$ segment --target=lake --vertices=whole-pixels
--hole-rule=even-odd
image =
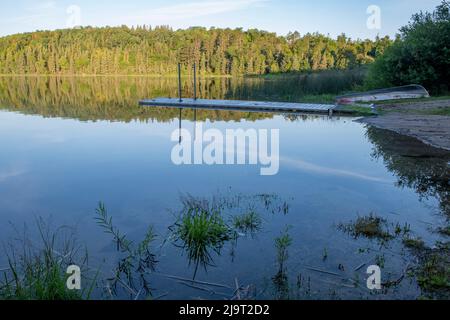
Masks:
[[[91,271],[100,269],[105,280],[112,275],[121,256],[111,236],[98,225],[96,209],[103,202],[116,227],[136,243],[145,238],[147,230],[151,225],[156,236],[151,245],[154,270],[144,275],[149,284],[148,295],[159,299],[221,299],[232,296],[237,282],[243,287],[242,293],[258,299],[394,299],[410,299],[422,296],[424,291],[413,276],[383,291],[371,291],[366,287],[367,267],[376,263],[382,267],[383,280],[394,280],[401,277],[414,255],[403,246],[401,239],[393,237],[387,241],[356,236],[343,231],[342,225],[371,214],[383,218],[387,228],[404,227],[431,246],[444,237],[435,231],[450,213],[449,153],[428,147],[415,140],[357,123],[353,117],[281,114],[152,108],[139,108],[138,99],[177,95],[176,78],[110,77],[47,78],[43,77],[0,77],[0,240],[4,243],[13,242],[26,229],[32,242],[37,241],[36,220],[41,218],[53,228],[70,226],[78,241],[88,249]],[[258,165],[175,165],[171,158],[172,149],[179,143],[171,140],[171,135],[181,128],[194,135],[195,126],[201,124],[204,130],[279,130],[279,171],[276,175],[262,176]],[[351,88],[324,85],[322,90],[309,92],[308,87],[317,88],[315,76],[305,79],[252,79],[210,78],[201,80],[199,94],[202,98],[295,101],[314,95],[336,94]],[[219,212],[228,225],[240,215],[250,212],[257,214],[255,226],[234,232],[235,236],[210,247],[207,266],[189,258],[189,248],[172,233],[180,215],[193,202]],[[116,296],[125,299],[133,294],[118,283]],[[96,298],[109,295],[105,287],[96,289]],[[186,95],[193,94],[187,79],[183,88]],[[141,273],[133,273],[137,293]],[[6,255],[0,255],[0,270],[6,263]],[[219,284],[223,286],[210,286],[201,282]],[[195,274],[196,282],[187,282]]]

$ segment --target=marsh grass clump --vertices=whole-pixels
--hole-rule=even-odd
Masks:
[[[288,251],[289,248],[292,244],[292,238],[289,233],[289,228],[287,228],[280,236],[275,239],[275,245],[277,253],[277,261],[281,270],[284,270],[284,266],[286,261],[287,261],[289,256]]]
[[[234,216],[232,219],[232,225],[236,231],[241,232],[245,234],[250,233],[254,233],[258,232],[261,228],[262,224],[262,220],[259,214],[253,210],[241,215]]]
[[[416,238],[406,237],[402,240],[403,245],[407,248],[413,250],[422,250],[426,248],[425,242],[420,238]]]
[[[169,239],[186,253],[190,264],[195,264],[194,280],[197,274],[200,264],[206,271],[208,266],[213,266],[214,253],[220,255],[225,244],[230,241],[231,256],[234,258],[239,237],[251,234],[252,236],[261,230],[263,220],[262,213],[273,214],[289,214],[289,204],[275,195],[268,194],[246,195],[239,193],[234,193],[230,190],[209,198],[200,198],[189,195],[181,195],[182,208],[177,216],[176,221],[169,229],[170,234]]]
[[[188,256],[189,263],[195,263],[194,280],[200,265],[205,268],[213,264],[212,251],[219,255],[221,250],[226,242],[232,239],[232,230],[225,222],[219,211],[211,211],[207,210],[202,206],[188,208],[187,212],[182,214],[178,220],[170,229],[171,230],[176,244],[180,247],[184,249]]]
[[[82,270],[82,274],[87,275],[87,253],[82,252],[82,247],[78,245],[71,229],[67,227],[63,227],[56,230],[51,230],[48,224],[41,219],[37,219],[37,226],[39,237],[33,240],[29,238],[28,231],[24,231],[24,233],[17,242],[9,243],[5,250],[9,268],[3,271],[0,281],[0,299],[11,300],[74,300],[89,299],[94,288],[96,280],[83,277],[83,291],[72,291],[67,288],[68,275],[65,273],[70,265],[78,265]]]
[[[421,261],[416,271],[416,274],[418,283],[423,290],[432,297],[437,297],[446,299],[450,298],[450,252],[448,244],[439,246],[437,249],[429,250],[421,257]]]
[[[289,257],[288,249],[292,244],[292,238],[289,233],[289,228],[286,229],[279,237],[275,238],[275,245],[277,257],[278,271],[276,275],[272,279],[276,292],[277,299],[281,300],[285,300],[289,299],[290,288],[289,287],[289,281],[287,272],[286,263]]]
[[[370,239],[376,239],[384,241],[390,241],[393,237],[388,229],[387,221],[384,219],[373,214],[373,213],[368,216],[362,217],[358,217],[356,221],[353,221],[347,224],[342,224],[338,225],[338,228],[356,239],[362,237]]]

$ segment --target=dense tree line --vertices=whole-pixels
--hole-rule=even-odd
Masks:
[[[414,83],[423,85],[429,90],[434,93],[441,93],[450,91],[450,2],[444,1],[436,9],[433,13],[425,12],[421,12],[413,16],[409,24],[400,29],[400,36],[391,47],[387,49],[384,55],[380,56],[374,64],[370,67],[367,81],[367,85],[372,88],[386,87],[398,85],[402,85]]]
[[[317,33],[301,35],[297,32],[290,33],[285,37],[278,36],[274,33],[256,30],[201,28],[197,27],[184,30],[174,30],[165,26],[153,28],[144,26],[135,28],[124,27],[86,28],[36,32],[9,36],[0,38],[0,73],[7,74],[175,74],[177,62],[183,62],[185,73],[194,62],[198,63],[200,73],[204,75],[257,75],[271,73],[350,68],[371,63],[391,45],[391,41],[388,37],[372,40],[352,40],[344,34],[335,39]]]

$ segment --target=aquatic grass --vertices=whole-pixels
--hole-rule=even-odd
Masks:
[[[226,242],[232,239],[232,230],[225,222],[219,211],[209,211],[202,207],[189,208],[170,229],[176,243],[187,252],[189,264],[195,263],[195,269],[193,279],[195,279],[200,265],[202,265],[205,269],[213,263],[212,252],[220,255],[221,250]]]
[[[106,207],[101,201],[96,209],[96,216],[94,219],[99,227],[101,227],[104,231],[106,233],[112,236],[117,247],[118,252],[120,250],[123,252],[130,252],[131,250],[132,242],[128,240],[126,235],[122,234],[118,228],[114,227],[112,221],[112,217],[109,216]]]
[[[276,294],[276,298],[279,300],[285,300],[289,299],[290,292],[288,275],[287,274],[287,270],[285,265],[289,257],[288,249],[292,244],[292,239],[289,233],[290,228],[288,226],[280,236],[275,238],[276,258],[278,266],[278,271],[272,279],[273,284],[275,288]]]
[[[81,246],[78,245],[71,229],[64,227],[54,230],[42,219],[37,219],[36,224],[39,238],[31,240],[26,229],[18,240],[5,246],[5,255],[7,259],[9,268],[3,271],[0,280],[0,299],[9,300],[75,300],[90,299],[96,282],[96,276],[92,279],[83,276],[88,273],[87,265],[88,257],[86,252],[82,252]],[[82,270],[82,282],[87,284],[82,291],[72,291],[67,288],[67,268],[71,265],[78,265]]]
[[[261,228],[262,224],[262,220],[260,215],[256,212],[252,210],[244,214],[235,216],[232,219],[232,225],[236,231],[246,234],[249,233],[254,233],[258,232]]]
[[[402,241],[403,244],[406,248],[414,250],[422,250],[426,248],[425,242],[420,238],[405,237]]]
[[[339,229],[357,239],[357,238],[364,237],[370,239],[376,239],[384,241],[388,241],[393,239],[393,234],[392,236],[387,228],[387,223],[386,219],[377,216],[372,213],[368,216],[358,217],[356,221],[353,221],[347,224],[339,224],[337,229]]]
[[[450,288],[450,257],[448,247],[444,249],[440,248],[431,251],[424,255],[417,271],[417,279],[418,283],[423,289],[430,294],[439,296],[449,298]]]
[[[114,271],[114,276],[107,280],[110,282],[113,293],[117,295],[117,287],[119,283],[132,295],[139,296],[140,291],[148,295],[152,296],[152,290],[149,282],[147,278],[147,274],[155,271],[157,262],[156,255],[152,252],[151,247],[156,238],[154,231],[153,226],[149,226],[143,239],[137,244],[132,241],[116,227],[114,226],[112,218],[109,214],[104,204],[100,202],[96,211],[96,215],[95,220],[99,226],[103,229],[105,233],[111,235],[118,251],[121,255]]]
[[[200,198],[187,194],[180,197],[183,206],[173,225],[169,227],[170,239],[174,245],[182,249],[187,254],[189,265],[195,264],[194,280],[201,265],[206,271],[208,266],[213,266],[213,253],[220,255],[222,249],[227,242],[231,242],[231,254],[233,258],[240,234],[254,234],[260,231],[262,224],[262,218],[259,212],[263,212],[275,214],[280,213],[288,214],[290,205],[275,195],[269,194],[248,195],[231,193],[231,187],[227,193],[222,193],[209,199]]]
[[[277,254],[277,261],[279,266],[279,270],[282,271],[284,270],[285,263],[288,259],[289,255],[288,250],[289,248],[292,244],[292,238],[289,233],[290,228],[286,228],[286,229],[279,237],[275,238],[275,246]]]

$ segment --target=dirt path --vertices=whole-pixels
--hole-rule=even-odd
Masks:
[[[443,100],[439,101],[420,102],[403,104],[392,104],[384,105],[379,108],[384,114],[376,117],[368,117],[357,121],[368,124],[379,128],[391,130],[401,134],[416,138],[425,143],[441,149],[450,150],[450,116],[444,115],[439,115],[427,114],[427,112],[434,112],[450,109],[450,100]]]

